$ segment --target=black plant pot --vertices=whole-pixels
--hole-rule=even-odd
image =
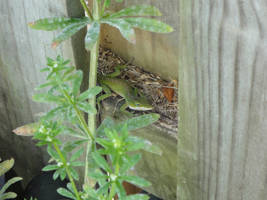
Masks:
[[[30,197],[36,198],[39,200],[64,200],[68,199],[64,197],[57,193],[57,188],[64,187],[65,189],[68,182],[67,180],[61,181],[59,178],[55,180],[52,179],[54,171],[51,172],[43,172],[32,179],[27,186],[24,192],[24,197],[28,200],[30,199]]]

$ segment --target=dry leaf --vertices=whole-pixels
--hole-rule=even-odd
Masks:
[[[173,101],[174,93],[174,89],[172,88],[165,87],[161,89],[163,90],[162,91],[165,97],[168,101],[168,102],[172,102]],[[173,84],[168,84],[169,87],[173,86],[171,85]]]
[[[31,124],[27,124],[19,127],[13,130],[13,131],[16,135],[23,136],[33,136],[36,131],[38,127],[38,123],[29,123]]]

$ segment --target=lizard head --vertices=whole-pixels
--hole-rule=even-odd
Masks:
[[[153,108],[153,106],[144,98],[135,98],[133,99],[128,101],[128,104],[130,105],[128,105],[130,109],[139,111],[143,111],[152,110]]]

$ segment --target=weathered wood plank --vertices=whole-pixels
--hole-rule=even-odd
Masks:
[[[45,77],[38,71],[46,65],[46,56],[55,57],[58,53],[67,58],[72,59],[80,68],[85,62],[85,51],[82,45],[82,39],[79,35],[74,40],[66,42],[56,50],[53,50],[50,45],[55,33],[51,32],[38,31],[30,29],[26,24],[43,17],[62,16],[79,16],[83,15],[83,11],[80,5],[79,1],[73,1],[69,0],[59,1],[48,0],[44,1],[32,0],[23,1],[17,0],[2,0],[0,3],[0,93],[0,147],[0,156],[11,156],[15,157],[16,163],[15,167],[20,176],[22,174],[25,180],[24,184],[43,166],[45,158],[41,150],[36,148],[31,138],[24,138],[11,134],[11,130],[26,123],[32,122],[39,117],[35,114],[46,110],[49,106],[41,104],[34,103],[31,98],[34,92],[35,87],[44,81]],[[80,60],[77,55],[84,57]],[[24,166],[28,166],[27,170]]]
[[[232,1],[228,0],[216,1],[206,1],[180,0],[179,5],[180,20],[179,61],[179,111],[180,118],[178,140],[178,199],[194,200],[209,199],[224,200],[228,199],[243,200],[262,200],[267,198],[266,188],[267,160],[265,153],[267,149],[267,137],[265,133],[267,129],[266,117],[267,113],[266,89],[267,71],[266,45],[267,41],[266,33],[267,29],[267,2],[262,0],[246,1]]]

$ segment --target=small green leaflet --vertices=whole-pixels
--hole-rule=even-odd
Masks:
[[[159,114],[153,113],[149,114],[146,114],[136,117],[131,118],[123,122],[118,125],[120,127],[124,127],[122,126],[126,123],[129,131],[145,127],[155,122],[160,118]]]
[[[75,196],[68,190],[64,188],[58,188],[57,191],[59,194],[65,197],[66,197],[76,200]]]
[[[81,70],[77,70],[74,77],[72,81],[72,85],[73,87],[72,92],[74,96],[77,96],[80,91],[80,87],[82,82],[83,76],[83,72]]]
[[[147,187],[151,185],[151,183],[140,177],[136,176],[121,176],[120,178],[123,180],[138,186],[143,187]]]
[[[89,99],[95,96],[101,92],[102,90],[102,88],[98,86],[96,86],[94,87],[89,89],[80,94],[80,96],[78,98],[79,101],[83,101],[87,99]]]
[[[109,129],[114,129],[118,131],[119,131],[123,128],[126,123],[128,131],[136,130],[137,129],[142,128],[151,124],[155,122],[159,119],[160,116],[158,114],[152,113],[151,114],[147,114],[132,118],[129,119],[117,124],[111,119],[113,118],[106,118],[98,128],[97,130],[97,134],[102,135],[104,135],[105,134],[104,129],[107,127],[111,128]]]
[[[71,24],[76,23],[78,23],[84,21],[90,22],[90,19],[86,17],[82,18],[74,18],[58,17],[55,17],[51,18],[46,18],[40,19],[36,21],[32,22],[28,24],[31,28],[41,30],[51,31],[64,28]]]
[[[0,163],[0,176],[1,176],[11,169],[13,167],[14,163],[14,159],[12,157],[10,160],[6,160]]]
[[[17,196],[13,196],[17,194],[13,193],[5,193],[6,190],[13,184],[17,182],[22,180],[22,178],[20,177],[15,177],[7,181],[3,187],[1,188],[0,193],[0,198],[3,194],[3,196],[6,195],[10,194],[11,195],[10,198],[13,197],[11,198],[15,197],[14,198]]]
[[[69,38],[77,32],[88,24],[88,21],[81,21],[83,22],[73,23],[65,27],[62,31],[62,32],[57,35],[56,38],[54,38],[52,45],[53,48],[57,47],[61,42]]]
[[[96,151],[94,152],[92,152],[92,156],[95,161],[98,165],[100,167],[106,171],[110,173],[112,173],[112,171],[109,166],[105,159]]]
[[[160,21],[154,19],[148,18],[144,18],[140,17],[138,18],[125,18],[125,21],[129,23],[132,27],[140,28],[140,29],[152,32],[163,33],[168,33],[173,31],[173,28],[170,26]]]
[[[137,194],[133,195],[130,195],[126,197],[126,200],[148,200],[151,198],[147,195],[143,194]]]
[[[64,97],[62,96],[57,96],[47,93],[41,93],[33,95],[33,100],[37,102],[46,102],[44,103],[50,102],[54,102],[60,104],[60,103],[64,103]]]
[[[122,36],[130,42],[134,44],[136,41],[134,29],[133,29],[131,24],[126,21],[125,19],[119,18],[107,18],[109,19],[105,19],[101,20],[101,23],[105,23],[110,25],[116,28],[121,32]]]
[[[115,13],[110,15],[109,18],[115,18],[131,16],[160,16],[162,15],[160,11],[156,8],[152,6],[148,5],[135,5],[121,10]]]

